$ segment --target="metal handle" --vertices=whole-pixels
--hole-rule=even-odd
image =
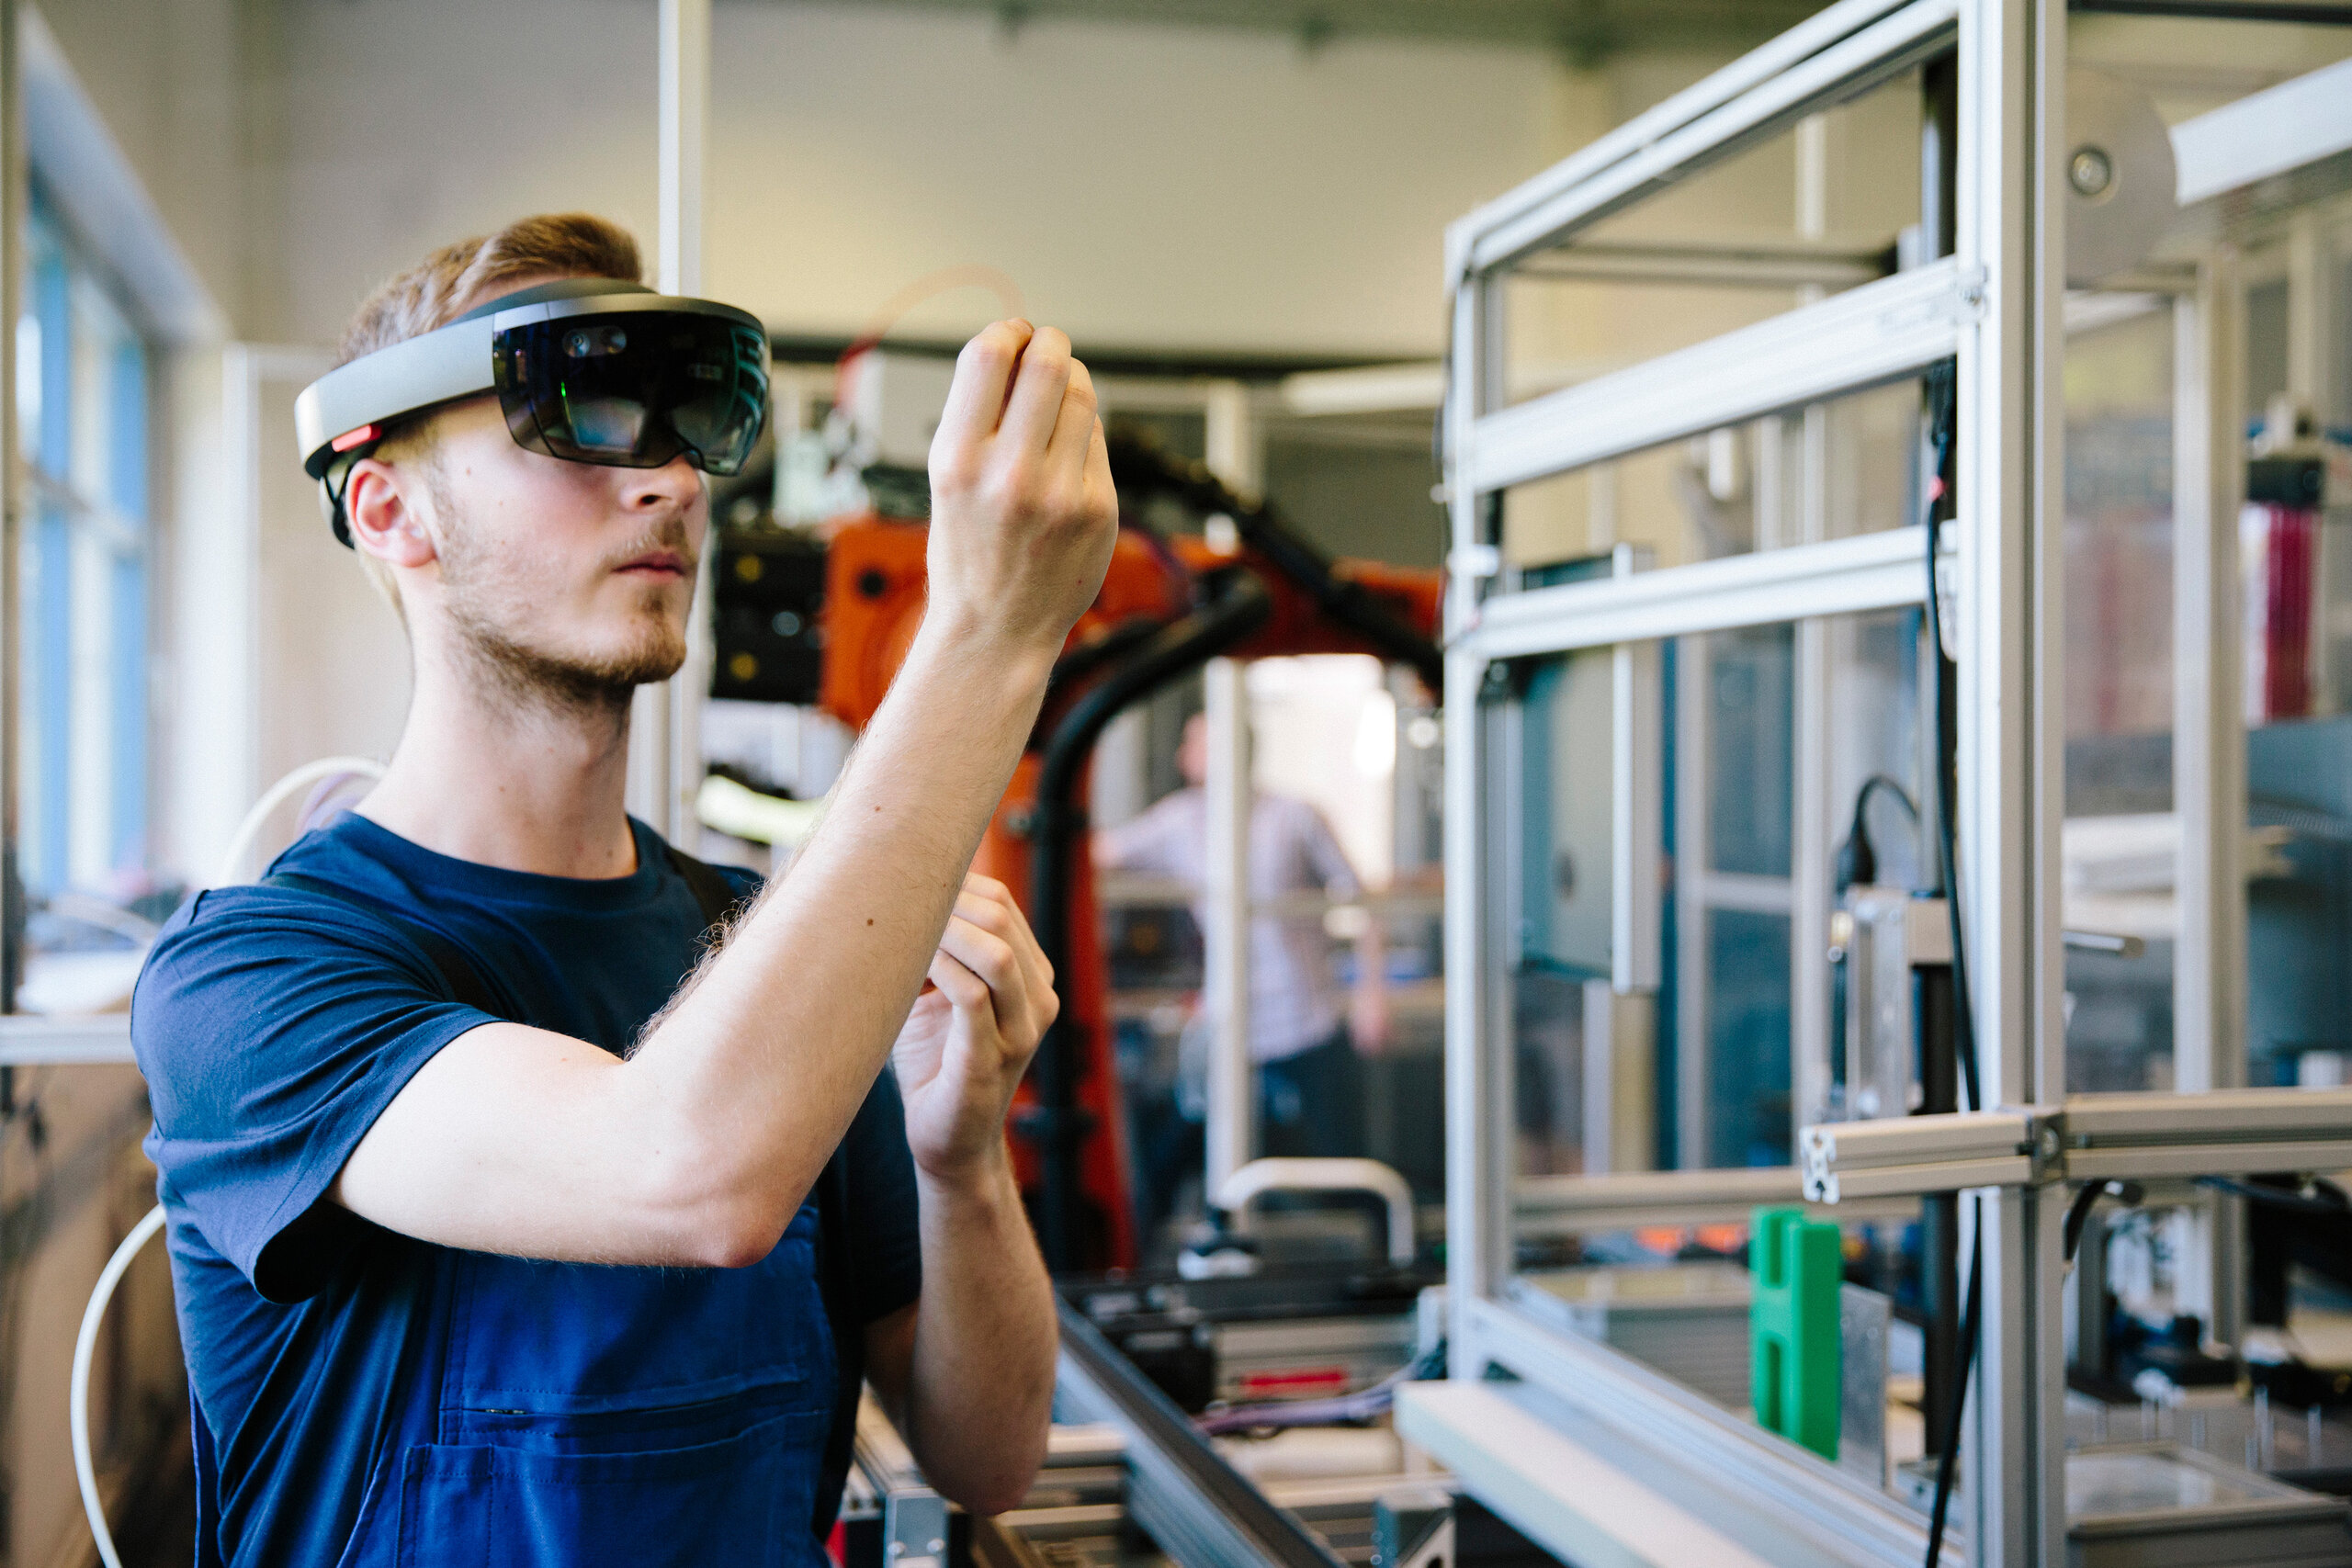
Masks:
[[[1215,1197],[1216,1205],[1233,1216],[1235,1230],[1247,1233],[1247,1206],[1268,1191],[1365,1191],[1382,1198],[1388,1211],[1388,1258],[1397,1268],[1409,1268],[1416,1257],[1415,1209],[1409,1183],[1391,1167],[1369,1158],[1289,1158],[1265,1157],[1245,1164],[1220,1184]]]

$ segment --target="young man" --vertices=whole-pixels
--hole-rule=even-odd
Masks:
[[[1116,510],[1090,379],[1060,333],[1007,321],[966,347],[933,449],[927,619],[811,841],[702,957],[711,879],[622,808],[630,692],[678,669],[708,508],[694,450],[646,468],[530,450],[501,389],[339,438],[342,526],[399,606],[413,647],[414,697],[388,774],[354,811],[297,842],[260,885],[209,891],[180,911],[155,946],[133,1007],[196,1412],[201,1564],[816,1564],[838,1500],[858,1374],[871,1380],[942,1492],[983,1513],[1017,1502],[1043,1455],[1053,1376],[1054,1310],[1003,1147],[1009,1098],[1057,1005],[1044,958],[1001,886],[966,874],[1069,629],[1102,581]],[[638,278],[634,243],[596,219],[535,219],[437,253],[363,306],[344,357],[384,351],[499,299],[604,291],[563,279]]]

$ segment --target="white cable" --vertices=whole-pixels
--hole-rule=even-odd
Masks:
[[[71,1439],[77,1481],[96,1545],[106,1568],[123,1568],[107,1523],[91,1450],[88,1416],[88,1393],[98,1327],[119,1283],[136,1254],[164,1226],[166,1213],[159,1203],[134,1226],[108,1259],[85,1306],[75,1345],[69,1396]],[[297,789],[336,775],[381,779],[384,766],[369,758],[331,756],[300,766],[283,776],[264,794],[237,828],[211,886],[221,886],[237,879],[242,863],[272,815]]]
[[[99,1555],[107,1568],[123,1568],[106,1521],[91,1453],[88,1410],[89,1383],[98,1328],[107,1305],[135,1255],[164,1224],[165,1213],[160,1203],[145,1215],[117,1247],[101,1274],[83,1315],[74,1348],[69,1411],[74,1457],[78,1483]]]
[[[239,880],[243,863],[273,813],[299,789],[326,778],[345,774],[380,780],[384,766],[371,759],[347,756],[322,758],[292,770],[265,792],[237,828],[210,886],[222,886]]]

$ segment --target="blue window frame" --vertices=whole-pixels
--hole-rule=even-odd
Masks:
[[[149,349],[107,279],[88,261],[36,186],[29,218],[22,311],[17,325],[17,405],[28,497],[20,572],[18,867],[35,916],[31,947],[80,944],[41,913],[66,893],[129,906],[150,892],[149,678],[150,468]]]

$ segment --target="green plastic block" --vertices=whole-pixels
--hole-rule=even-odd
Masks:
[[[1837,1458],[1841,1412],[1841,1359],[1839,1303],[1842,1270],[1840,1231],[1834,1224],[1807,1221],[1801,1207],[1764,1208],[1754,1212],[1750,1255],[1753,1287],[1751,1319],[1753,1405],[1758,1423],[1831,1460]]]

